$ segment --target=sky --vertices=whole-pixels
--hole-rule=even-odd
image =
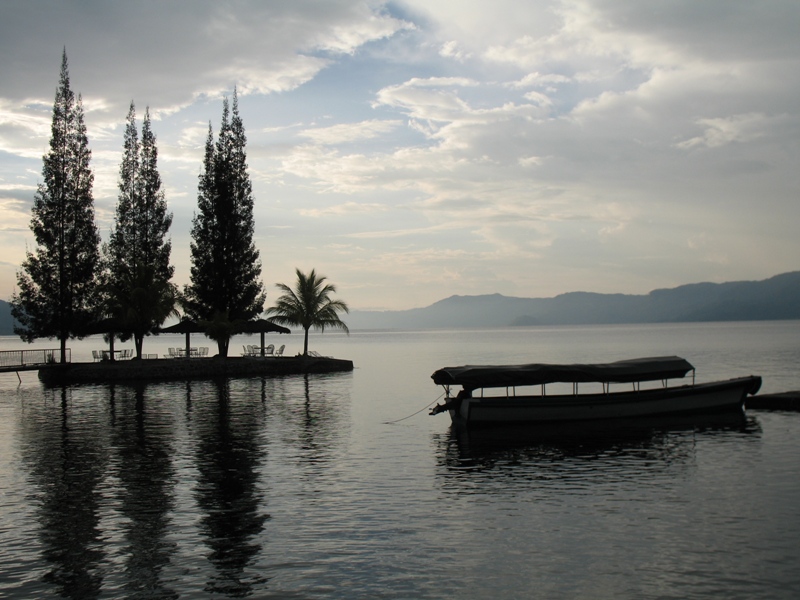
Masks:
[[[63,49],[67,52],[72,91],[82,94],[95,177],[94,194],[97,225],[105,241],[113,227],[125,118],[133,100],[139,125],[148,106],[159,150],[159,167],[173,221],[171,233],[176,284],[188,284],[190,233],[207,129],[219,130],[223,100],[237,90],[255,202],[255,235],[269,307],[279,295],[275,283],[293,283],[296,269],[324,274],[353,310],[394,310],[426,306],[450,295],[500,294],[525,297],[549,297],[572,291],[639,294],[689,283],[757,280],[800,269],[800,4],[795,0],[534,0],[395,0],[238,0],[108,1],[102,0],[4,0],[0,6],[0,298],[10,299],[25,252],[36,248],[30,228],[31,208],[47,148]]]

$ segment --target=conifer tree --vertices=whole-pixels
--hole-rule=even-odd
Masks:
[[[174,267],[170,266],[171,240],[166,237],[172,222],[172,214],[167,212],[167,205],[158,166],[158,151],[155,136],[151,128],[151,120],[148,106],[146,110],[142,128],[140,194],[142,205],[142,217],[141,230],[144,236],[143,243],[143,259],[145,263],[153,265],[159,278],[168,282],[174,274]]]
[[[61,361],[66,362],[66,343],[69,338],[81,336],[96,314],[98,300],[96,275],[99,257],[99,237],[94,219],[93,188],[93,174],[90,168],[91,153],[89,149],[81,96],[76,99],[70,88],[67,55],[64,49],[59,83],[54,103],[49,152],[43,156],[42,181],[38,186],[32,210],[31,228],[37,245],[34,251],[28,251],[17,275],[18,292],[12,297],[12,314],[19,323],[14,332],[29,343],[37,338],[56,338],[60,339]]]
[[[137,358],[141,358],[143,339],[174,312],[176,289],[170,281],[175,270],[170,264],[171,243],[167,236],[173,217],[168,211],[157,164],[157,150],[156,139],[151,129],[149,109],[146,110],[140,142],[136,125],[135,106],[131,101],[125,130],[123,156],[120,166],[118,201],[114,228],[108,244],[104,246],[104,285],[107,313],[121,324],[119,335],[123,341],[133,336]]]
[[[135,270],[138,254],[138,246],[135,239],[134,214],[135,206],[137,202],[139,166],[139,145],[138,134],[135,118],[135,103],[131,102],[126,121],[123,146],[123,156],[120,166],[118,187],[119,191],[115,219],[115,226],[110,236],[108,245],[104,247],[104,253],[111,278],[117,280],[122,278],[127,273]]]
[[[217,341],[220,356],[227,356],[229,339],[242,322],[257,317],[262,311],[266,296],[261,281],[261,261],[253,240],[254,230],[252,187],[247,169],[245,131],[238,109],[238,98],[234,89],[232,112],[226,98],[223,102],[222,122],[215,145],[211,125],[207,136],[203,166],[198,185],[198,210],[193,219],[191,250],[191,282],[184,290],[184,306],[189,316],[207,323],[209,336]]]

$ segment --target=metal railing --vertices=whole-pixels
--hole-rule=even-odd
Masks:
[[[57,364],[61,362],[61,349],[35,349],[33,350],[12,350],[0,351],[0,369],[6,371],[12,371],[18,369],[32,369],[51,364]],[[71,362],[71,349],[67,348],[65,351],[65,362]]]

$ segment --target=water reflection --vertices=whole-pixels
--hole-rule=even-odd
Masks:
[[[384,425],[389,416],[405,416],[430,400],[428,375],[466,345],[462,336],[450,334],[407,334],[408,343],[372,343],[360,350],[359,370],[339,377],[282,377],[224,382],[158,383],[139,389],[125,385],[43,390],[34,377],[0,380],[0,409],[5,463],[0,472],[4,520],[0,532],[0,597],[22,598],[217,597],[324,597],[437,598],[447,593],[460,598],[519,597],[797,597],[796,545],[800,535],[797,446],[800,414],[758,412],[746,423],[649,427],[623,434],[543,432],[542,437],[493,440],[480,432],[462,437],[445,422],[423,416],[395,425]],[[521,341],[504,350],[508,336],[502,331],[493,345],[486,343],[486,331],[473,334],[482,355],[493,352],[498,362],[509,363],[517,350],[580,347],[585,329],[533,335],[513,332]],[[796,373],[795,363],[775,362],[773,372]],[[767,346],[747,342],[742,361]],[[630,355],[654,355],[660,349],[647,347]],[[611,344],[604,330],[601,347]]]
[[[23,406],[24,418],[20,419],[21,450],[35,519],[27,559],[42,567],[25,569],[19,580],[29,597],[51,594],[67,598],[95,598],[109,593],[126,597],[175,598],[187,594],[239,597],[265,592],[273,568],[268,557],[281,558],[285,549],[267,547],[267,488],[297,481],[316,489],[348,433],[349,379],[312,376],[145,384],[88,385],[46,389],[37,399]],[[269,462],[268,449],[278,447],[277,457]],[[186,572],[194,573],[189,591],[184,578]],[[293,475],[298,465],[305,469],[298,481]],[[22,561],[13,568],[22,574]]]
[[[25,439],[24,459],[29,465],[30,477],[38,490],[32,500],[38,508],[39,535],[42,555],[47,565],[43,581],[53,586],[59,595],[66,598],[97,598],[104,583],[101,565],[106,557],[100,528],[101,496],[100,488],[108,462],[107,447],[103,434],[106,429],[100,413],[80,411],[75,401],[82,396],[81,389],[52,389],[45,403],[28,408],[23,435]]]
[[[261,438],[264,422],[264,410],[261,404],[253,401],[252,390],[240,390],[233,396],[230,380],[221,380],[197,385],[194,391],[198,398],[193,405],[194,413],[194,433],[197,437],[196,458],[199,476],[195,489],[196,501],[202,514],[200,529],[211,552],[208,558],[216,570],[205,585],[205,592],[240,597],[250,595],[255,587],[263,584],[268,580],[251,567],[261,549],[261,533],[269,516],[262,511],[263,494],[259,488],[259,467],[266,455],[266,443]]]
[[[163,581],[162,573],[177,545],[165,540],[171,522],[170,513],[174,506],[173,492],[176,478],[171,458],[173,450],[174,427],[169,416],[157,402],[145,397],[145,386],[140,384],[132,388],[123,388],[120,394],[121,414],[115,421],[112,439],[117,454],[119,487],[116,491],[120,514],[127,519],[123,529],[128,548],[125,564],[126,579],[124,585],[128,597],[178,598],[178,593]],[[110,397],[115,416],[117,403],[115,386],[111,386]]]
[[[276,421],[280,423],[280,433],[282,441],[290,448],[297,448],[297,458],[302,462],[311,464],[328,462],[338,451],[349,432],[349,398],[351,378],[349,374],[317,374],[289,377],[279,381],[272,380],[268,394],[272,401],[271,412]]]
[[[309,379],[309,375],[304,375],[303,380],[303,400],[302,409],[296,411],[297,420],[299,424],[299,440],[300,446],[306,455],[306,459],[312,462],[325,461],[329,456],[336,438],[341,438],[344,431],[341,411],[343,407],[338,403],[327,397],[328,386],[325,381],[332,381],[336,377],[315,377],[312,384]]]
[[[650,420],[632,420],[607,422],[479,429],[468,429],[452,426],[449,432],[436,436],[434,442],[438,449],[439,476],[448,490],[479,492],[488,488],[474,486],[476,479],[485,483],[515,479],[562,484],[590,485],[592,481],[605,482],[658,477],[666,473],[692,465],[697,436],[751,436],[760,434],[760,428],[756,420],[739,413],[721,415],[697,416]]]

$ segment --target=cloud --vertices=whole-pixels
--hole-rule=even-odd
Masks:
[[[672,50],[666,56],[682,55],[695,60],[731,62],[774,60],[797,54],[800,49],[800,41],[789,32],[795,30],[800,8],[794,0],[775,0],[766,5],[739,0],[713,0],[701,3],[687,1],[665,2],[658,0],[645,0],[634,3],[622,3],[611,0],[584,1],[565,3],[567,12],[576,12],[582,8],[587,12],[589,7],[594,18],[585,20],[586,27],[596,31],[604,29],[614,35],[624,35],[633,40],[649,40],[651,48],[668,48]],[[658,61],[657,54],[647,53],[648,62]]]
[[[27,228],[30,222],[30,211],[31,201],[36,189],[29,186],[2,185],[0,188],[0,212],[4,217],[0,229],[9,230],[23,230]]]
[[[387,87],[382,89],[378,92],[375,105],[383,105],[403,109],[411,118],[427,121],[452,121],[456,115],[461,114],[467,110],[467,104],[461,99],[453,88],[477,86],[477,82],[467,78],[459,77],[444,78],[436,77],[434,78],[414,78],[401,84]]]
[[[299,135],[310,139],[316,143],[326,145],[335,145],[345,143],[372,139],[391,132],[403,123],[398,120],[370,120],[357,123],[346,123],[320,128],[304,129]]]
[[[699,119],[697,123],[704,127],[704,134],[676,144],[678,148],[689,149],[698,146],[713,148],[736,142],[745,142],[753,140],[764,135],[763,126],[767,120],[763,114],[752,113],[745,115],[736,115],[726,118]]]
[[[455,40],[451,40],[444,43],[439,52],[441,56],[455,59],[462,62],[472,57],[471,54],[461,49]]]
[[[257,232],[274,272],[293,275],[292,261],[324,265],[330,274],[346,273],[348,283],[364,293],[353,304],[406,306],[452,293],[556,293],[577,289],[639,292],[695,280],[747,279],[796,268],[797,170],[800,76],[799,4],[793,0],[757,3],[734,0],[681,1],[545,0],[538,2],[458,0],[353,0],[217,3],[210,0],[140,3],[38,1],[0,5],[0,48],[8,59],[0,63],[0,186],[9,211],[29,205],[47,144],[61,49],[68,47],[73,89],[82,92],[87,111],[98,214],[106,229],[113,216],[124,119],[129,100],[150,108],[158,138],[160,165],[174,219],[173,244],[186,279],[190,219],[209,121],[218,128],[222,96],[237,86],[248,138],[248,161],[256,195]],[[16,253],[21,246],[21,234],[6,243]],[[342,240],[355,240],[358,246],[341,249]]]
[[[338,216],[357,214],[364,214],[373,213],[377,211],[383,211],[387,210],[387,206],[376,203],[364,203],[349,202],[320,209],[302,209],[298,212],[304,216],[308,216],[317,218],[321,217]]]
[[[353,15],[344,23],[338,24],[323,32],[314,44],[317,48],[339,53],[352,54],[360,47],[369,42],[390,37],[399,31],[416,29],[412,23],[393,18],[386,14],[376,14],[370,3],[352,3]],[[359,27],[353,27],[354,22],[358,23]]]
[[[43,141],[49,133],[52,118],[51,114],[43,112],[38,104],[29,100],[23,100],[22,106],[18,106],[6,99],[0,98],[0,150],[9,154],[25,158],[40,158],[45,150],[47,142]],[[42,140],[39,147],[30,143],[32,139]]]
[[[198,123],[185,126],[181,129],[177,142],[177,145],[182,148],[203,148],[207,139],[209,131],[209,123]]]
[[[306,0],[283,3],[242,2],[222,4],[209,0],[133,3],[109,3],[97,0],[79,2],[41,1],[3,6],[0,45],[3,55],[16,57],[0,63],[0,80],[17,82],[14,86],[4,86],[0,95],[18,104],[24,97],[53,98],[62,48],[66,46],[71,65],[72,87],[89,98],[105,102],[105,111],[116,120],[132,97],[149,104],[155,113],[170,113],[193,104],[201,96],[216,97],[238,85],[242,94],[290,91],[308,81],[331,62],[320,53],[351,54],[365,44],[414,26],[377,9],[373,2],[336,0],[321,4]],[[54,75],[48,81],[35,78],[37,73],[49,71]]]
[[[523,89],[531,87],[544,87],[552,91],[555,90],[558,84],[570,83],[572,79],[562,74],[552,73],[544,75],[538,72],[527,73],[521,80],[509,82],[508,86],[515,89]]]

